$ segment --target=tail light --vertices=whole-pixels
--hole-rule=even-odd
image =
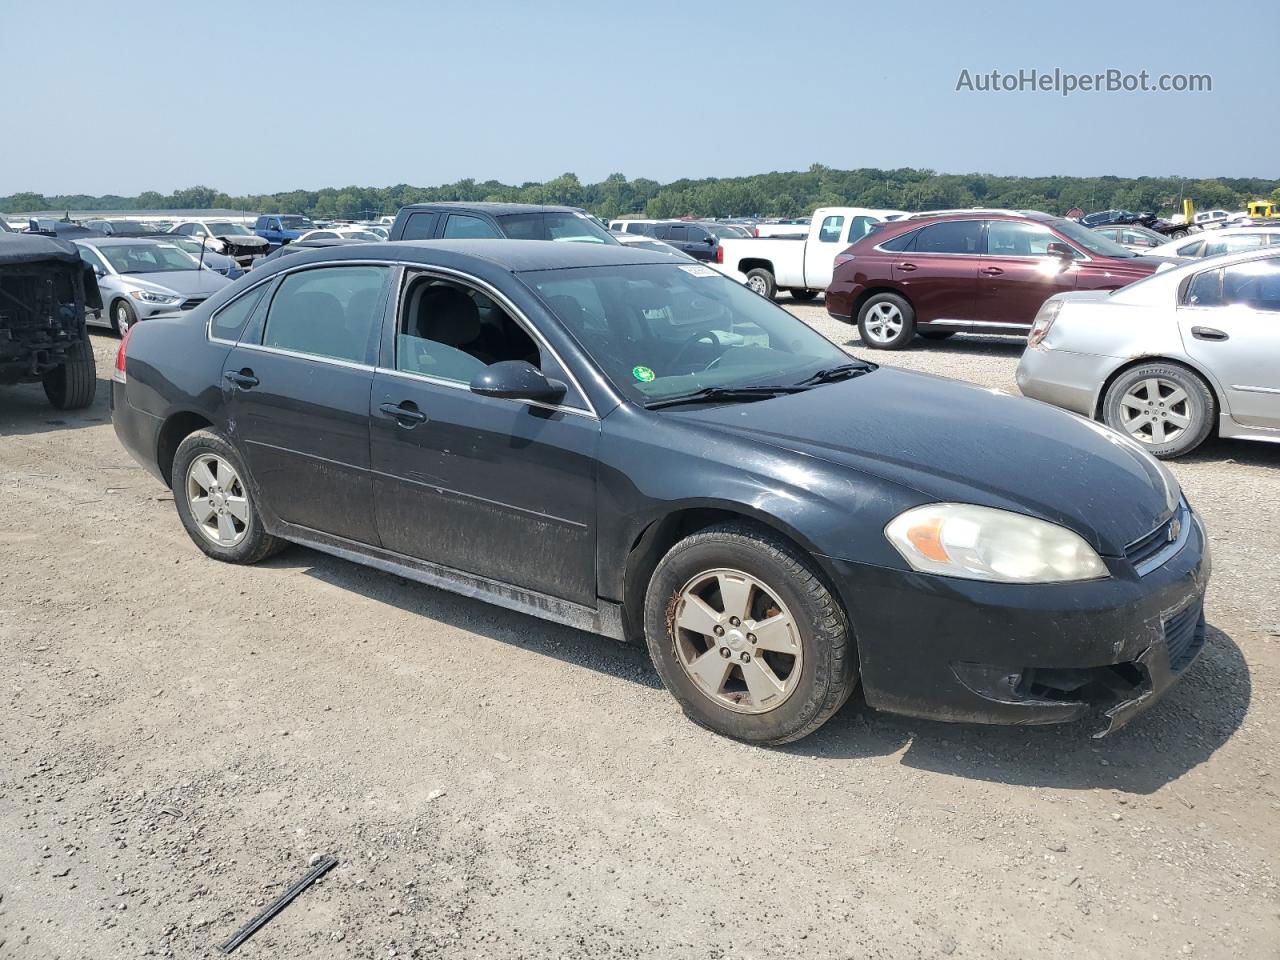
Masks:
[[[1028,345],[1032,347],[1036,346],[1044,340],[1054,323],[1062,307],[1062,301],[1050,299],[1044,303],[1037,314],[1028,337]]]
[[[838,267],[855,259],[854,255],[850,253],[840,253],[835,256],[833,264],[834,267]]]
[[[112,376],[112,380],[122,384],[127,382],[126,369],[126,352],[129,339],[136,327],[130,326],[126,331],[121,340],[117,353],[115,361],[115,367]]]
[[[718,264],[724,264],[724,250],[721,245],[717,244],[714,255],[714,261]]]

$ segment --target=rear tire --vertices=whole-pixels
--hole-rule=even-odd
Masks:
[[[1189,235],[1186,230],[1178,230],[1170,234],[1169,237],[1174,240],[1183,239]]]
[[[199,430],[187,436],[178,447],[172,467],[171,487],[180,519],[195,544],[210,557],[229,563],[252,564],[282,550],[288,543],[269,534],[264,529],[247,469],[234,447],[214,430]]]
[[[97,382],[95,358],[86,334],[85,338],[76,342],[69,350],[66,360],[58,367],[44,374],[42,382],[47,398],[54,407],[61,410],[80,409],[90,406],[95,399]]]
[[[1169,362],[1155,361],[1140,364],[1122,373],[1108,386],[1103,402],[1103,420],[1109,426],[1135,440],[1152,455],[1162,459],[1170,459],[1188,454],[1201,444],[1211,433],[1215,420],[1217,404],[1212,390],[1199,376],[1187,368]]]
[[[746,286],[759,295],[771,300],[776,297],[776,281],[772,272],[765,268],[755,268],[747,272]]]
[[[790,292],[793,300],[800,302],[810,302],[816,298],[818,294],[818,290],[806,289],[792,289]]]
[[[858,325],[862,341],[868,348],[894,350],[905,348],[911,341],[916,331],[914,310],[904,297],[888,292],[872,295],[862,306],[858,315]]]
[[[818,729],[845,703],[857,684],[856,650],[845,614],[805,555],[767,530],[743,521],[712,526],[677,543],[658,564],[650,581],[645,600],[645,633],[649,651],[663,683],[691,720],[721,735],[761,745],[777,745],[797,740]]]
[[[137,322],[136,313],[128,301],[121,299],[113,303],[111,309],[111,325],[115,332],[122,337],[133,324]]]

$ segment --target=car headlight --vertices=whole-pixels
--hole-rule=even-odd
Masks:
[[[1013,512],[967,504],[937,503],[906,510],[887,525],[885,535],[906,561],[917,571],[960,578],[1009,583],[1046,583],[1090,580],[1109,576],[1109,571],[1095,550],[1078,534],[1058,525]]]
[[[179,302],[180,297],[146,290],[133,290],[128,292],[132,298],[149,303],[158,304],[171,304]]]

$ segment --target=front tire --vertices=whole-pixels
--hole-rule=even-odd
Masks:
[[[858,325],[861,338],[868,348],[892,350],[902,349],[910,343],[916,332],[914,310],[905,298],[893,293],[873,294],[862,306],[858,315]]]
[[[186,437],[178,447],[172,468],[171,485],[178,513],[189,535],[199,548],[209,556],[229,563],[254,564],[284,548],[285,542],[267,533],[263,527],[245,465],[232,445],[216,431],[199,430]]]
[[[754,268],[746,274],[746,286],[754,292],[763,297],[772,300],[776,294],[776,281],[773,273],[765,268]]]
[[[1210,388],[1197,374],[1177,364],[1157,361],[1140,364],[1124,372],[1110,384],[1103,399],[1103,420],[1107,425],[1139,442],[1153,456],[1168,459],[1186,455],[1200,445],[1211,433],[1216,414],[1216,400]]]
[[[68,351],[67,357],[61,365],[45,373],[42,378],[42,384],[47,398],[54,407],[61,410],[81,409],[90,406],[95,399],[97,381],[95,360],[91,344],[86,337],[76,342]]]
[[[122,337],[133,324],[137,322],[136,313],[129,302],[121,298],[112,305],[111,314],[111,321],[112,327],[117,334]]]
[[[663,683],[691,720],[721,735],[761,745],[778,745],[799,739],[818,729],[844,704],[856,686],[857,674],[853,640],[845,614],[806,556],[766,530],[747,523],[726,523],[707,528],[677,543],[658,564],[645,595],[645,631],[648,648]]]

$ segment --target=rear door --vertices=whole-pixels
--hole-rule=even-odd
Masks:
[[[265,505],[284,521],[353,541],[377,544],[369,466],[368,408],[376,346],[390,267],[374,264],[342,264],[300,269],[286,273],[262,302],[224,363],[223,389],[231,435],[244,456]],[[220,313],[212,319],[216,335]]]
[[[1064,262],[1062,258],[1047,253],[1049,243],[1066,243],[1063,239],[1042,224],[1012,220],[989,220],[986,231],[986,251],[979,267],[978,311],[985,325],[1029,328],[1044,301],[1054,294],[1075,289],[1077,270],[1076,261]]]
[[[1178,310],[1179,328],[1187,354],[1215,376],[1226,395],[1232,419],[1244,425],[1280,429],[1280,256],[1253,260],[1223,268],[1206,270],[1192,277]]]
[[[974,325],[980,318],[978,307],[978,271],[985,248],[983,220],[946,220],[928,225],[917,231],[911,249],[891,255],[892,276],[914,306],[918,322],[950,321],[957,326]]]

